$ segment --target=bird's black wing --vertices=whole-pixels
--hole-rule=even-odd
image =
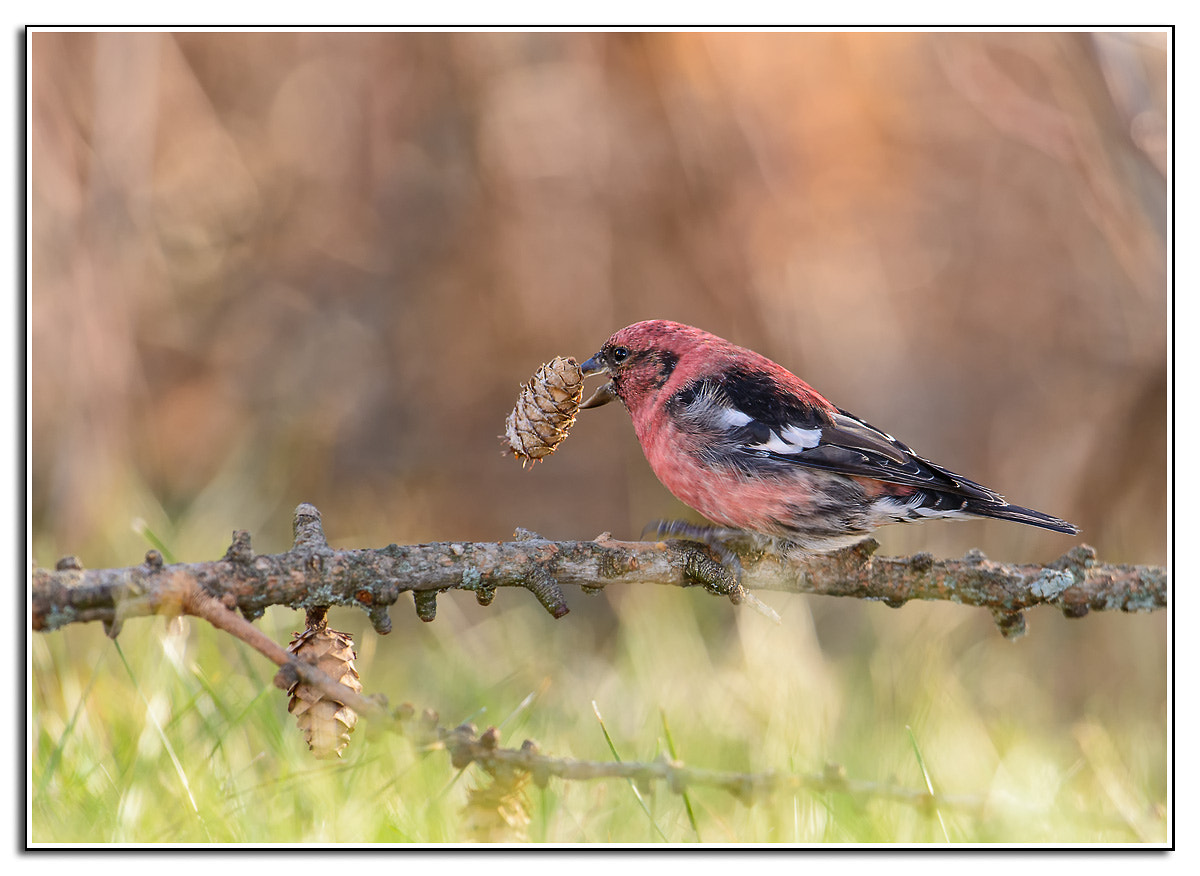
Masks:
[[[697,381],[677,393],[668,404],[683,426],[704,434],[709,440],[699,444],[711,463],[731,465],[749,474],[776,475],[795,465],[855,477],[863,477],[916,490],[906,501],[918,516],[955,516],[959,513],[1007,519],[1071,534],[1079,531],[1070,523],[1035,510],[1009,504],[1001,494],[917,455],[906,444],[839,408],[831,412],[778,389],[767,376],[755,374],[743,379],[736,374]]]

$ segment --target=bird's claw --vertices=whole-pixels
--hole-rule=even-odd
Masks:
[[[741,583],[743,568],[737,554],[727,545],[726,540],[746,536],[744,531],[702,526],[681,521],[654,521],[643,530],[643,536],[650,532],[684,541],[679,545],[682,568],[685,575],[699,583],[715,595],[727,596],[734,605],[744,604],[776,623],[781,623],[779,615],[771,608],[745,589]],[[706,552],[699,550],[700,546],[708,548],[720,561],[715,560]]]
[[[653,533],[657,536],[694,541],[703,544],[715,553],[724,569],[733,576],[733,584],[740,586],[743,570],[739,557],[726,543],[733,538],[743,537],[747,534],[740,530],[695,524],[686,521],[658,520],[650,523],[643,529],[642,536]],[[706,587],[710,586],[702,580]]]
[[[714,595],[727,596],[736,604],[741,601],[741,597],[744,592],[738,576],[727,567],[715,560],[703,549],[704,545],[680,541],[676,543],[682,570],[686,577],[697,582]]]

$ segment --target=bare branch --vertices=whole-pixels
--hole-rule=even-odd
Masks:
[[[527,773],[538,787],[545,787],[551,777],[567,781],[620,779],[633,780],[641,793],[648,793],[660,782],[672,793],[681,794],[691,789],[705,787],[726,791],[748,806],[777,793],[845,794],[860,800],[886,800],[912,807],[929,815],[941,809],[980,817],[1006,811],[1028,815],[1040,810],[1001,794],[935,794],[924,788],[916,789],[894,784],[849,777],[842,766],[829,762],[821,772],[803,773],[774,770],[759,773],[718,770],[691,766],[663,754],[649,762],[617,761],[591,761],[542,755],[536,743],[526,738],[519,748],[500,747],[498,729],[490,727],[480,734],[470,722],[453,728],[440,725],[437,713],[427,709],[419,713],[407,702],[394,710],[383,728],[408,738],[416,747],[430,750],[445,749],[454,768],[462,770],[474,763],[492,776]],[[1131,824],[1122,818],[1108,819],[1104,826],[1129,829]]]
[[[1095,550],[1082,544],[1048,565],[997,563],[974,551],[961,559],[937,560],[927,553],[905,558],[875,557],[873,540],[831,555],[809,555],[752,545],[733,546],[743,569],[740,585],[703,545],[688,541],[624,542],[604,534],[591,541],[554,542],[520,529],[512,542],[440,543],[337,551],[327,545],[317,509],[307,503],[296,508],[296,540],[289,552],[254,556],[247,532],[235,532],[231,547],[220,561],[165,565],[159,552],[150,550],[141,566],[85,571],[72,556],[60,561],[55,570],[35,569],[32,574],[32,629],[49,632],[75,622],[101,620],[113,636],[127,617],[194,612],[200,593],[254,621],[271,604],[303,609],[332,605],[355,606],[367,612],[378,633],[390,631],[389,607],[405,592],[411,592],[421,620],[434,620],[438,593],[466,589],[487,606],[501,587],[527,588],[555,618],[569,611],[562,586],[573,585],[592,593],[615,584],[700,585],[738,601],[751,589],[876,599],[897,608],[912,599],[943,600],[989,608],[1006,636],[1024,632],[1023,610],[1042,604],[1054,605],[1070,617],[1081,617],[1090,610],[1153,611],[1167,606],[1167,574],[1162,567],[1097,564]]]

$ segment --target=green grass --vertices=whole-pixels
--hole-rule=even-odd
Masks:
[[[838,763],[850,778],[988,799],[982,814],[941,805],[929,811],[867,795],[786,793],[746,804],[719,790],[693,786],[683,798],[661,785],[639,796],[626,780],[550,782],[544,790],[528,785],[529,841],[559,843],[924,843],[959,842],[1056,843],[1163,842],[1168,840],[1165,617],[1093,616],[1071,623],[1046,610],[1031,614],[1030,635],[1014,644],[1000,638],[985,612],[949,605],[912,604],[901,610],[843,600],[764,595],[784,618],[780,627],[693,588],[616,588],[598,599],[570,591],[571,614],[555,622],[524,592],[503,590],[486,610],[463,593],[442,596],[436,621],[422,625],[404,599],[393,611],[394,633],[378,638],[357,612],[334,610],[331,625],[354,633],[365,691],[439,711],[443,723],[498,724],[504,746],[532,737],[546,754],[597,760],[651,760],[666,751],[689,765],[724,770],[817,772]],[[459,774],[442,750],[418,751],[402,737],[360,724],[342,761],[312,759],[263,658],[202,622],[129,621],[115,644],[94,624],[32,636],[31,839],[39,843],[434,843],[470,841],[462,810],[470,788],[487,780],[475,766]],[[302,613],[273,608],[258,624],[281,643],[303,624]]]

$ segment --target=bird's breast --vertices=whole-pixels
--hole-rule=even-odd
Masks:
[[[647,423],[637,430],[646,459],[657,477],[678,499],[710,520],[723,526],[782,534],[781,525],[807,513],[813,502],[814,490],[811,473],[797,466],[786,474],[771,476],[750,473],[732,464],[715,461],[710,448],[705,448],[705,436],[688,433],[669,420]]]

